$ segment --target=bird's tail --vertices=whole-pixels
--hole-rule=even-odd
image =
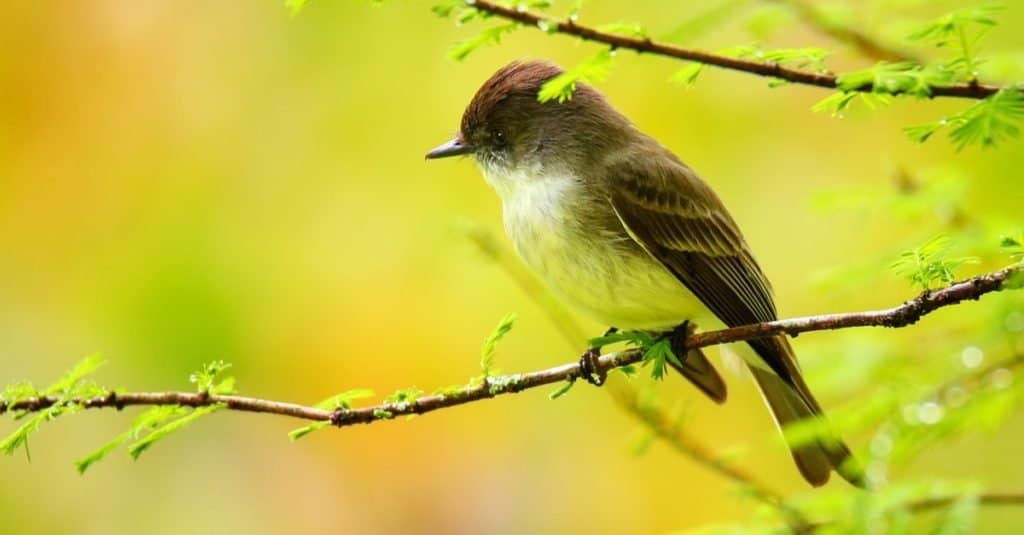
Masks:
[[[717,403],[722,404],[727,400],[727,388],[724,381],[712,364],[701,350],[698,348],[687,351],[685,358],[681,360],[681,365],[677,365],[670,360],[669,364],[710,398]]]
[[[750,368],[766,402],[769,407],[778,426],[783,430],[788,424],[814,419],[817,438],[809,440],[801,440],[799,444],[791,445],[791,453],[799,470],[807,481],[814,486],[821,486],[829,480],[830,472],[834,470],[850,483],[859,487],[866,487],[862,469],[849,449],[831,429],[821,408],[801,376],[788,341],[781,336],[770,340],[761,340],[751,346],[769,362],[779,362],[784,360],[793,364],[788,381],[771,371],[752,366]],[[769,351],[775,354],[771,356],[762,354]]]

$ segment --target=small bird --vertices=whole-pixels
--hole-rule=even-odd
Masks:
[[[504,228],[521,258],[561,299],[611,327],[671,334],[675,347],[685,347],[685,337],[694,329],[689,320],[709,311],[730,327],[778,319],[770,286],[737,225],[714,190],[672,152],[639,130],[594,88],[580,82],[570,100],[540,102],[537,94],[544,84],[564,71],[547,61],[516,61],[500,69],[481,86],[464,112],[457,136],[426,154],[427,160],[470,154],[502,200]],[[784,335],[748,341],[754,352],[746,361],[779,427],[808,418],[824,423],[824,413],[802,377],[793,350]],[[792,446],[792,455],[803,477],[815,487],[827,483],[832,469],[852,483],[863,487],[861,474],[848,448],[828,431],[819,438]],[[689,350],[676,369],[719,404],[726,400],[726,385],[701,350]]]

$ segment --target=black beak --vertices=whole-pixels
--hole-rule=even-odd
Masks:
[[[472,153],[472,147],[462,140],[461,136],[458,136],[453,139],[435,148],[426,154],[425,159],[436,159],[461,155]]]

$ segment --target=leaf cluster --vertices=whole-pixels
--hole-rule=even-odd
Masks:
[[[26,381],[17,382],[7,387],[0,395],[0,401],[10,406],[16,403],[38,398],[52,397],[56,399],[51,405],[44,409],[34,413],[27,411],[12,411],[11,413],[16,420],[26,419],[15,431],[0,441],[0,451],[10,456],[20,448],[24,447],[26,455],[30,460],[29,437],[40,429],[43,423],[53,421],[59,417],[77,412],[82,408],[79,400],[103,397],[107,395],[108,391],[85,379],[105,363],[98,355],[92,355],[82,360],[69,370],[58,380],[42,390],[38,390],[30,383]]]
[[[226,408],[226,404],[219,403],[195,408],[178,405],[165,405],[155,406],[145,411],[136,418],[128,430],[75,462],[76,469],[82,473],[124,444],[129,443],[128,452],[132,459],[136,460],[159,441],[184,428],[205,416]],[[196,385],[198,392],[216,395],[226,395],[235,393],[235,378],[221,376],[232,365],[219,360],[203,364],[201,368],[189,376],[189,381]]]
[[[951,248],[951,241],[947,235],[940,234],[927,241],[919,247],[903,252],[898,260],[891,265],[894,272],[906,278],[914,285],[923,290],[930,290],[937,284],[949,284],[955,281],[955,270],[964,265],[978,263],[979,259],[975,257],[949,257],[949,252]]]
[[[670,363],[681,367],[681,362],[673,351],[670,338],[662,333],[654,333],[646,331],[619,331],[595,338],[590,341],[591,347],[602,347],[617,343],[625,343],[630,346],[640,348],[643,352],[643,359],[640,364],[645,367],[651,365],[651,377],[658,380],[663,379],[666,373],[667,367]],[[628,374],[631,370],[624,372]]]

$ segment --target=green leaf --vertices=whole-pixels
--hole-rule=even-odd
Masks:
[[[331,421],[318,421],[302,427],[293,430],[288,433],[290,440],[296,441],[315,431],[325,428],[331,425]]]
[[[585,3],[590,0],[573,0],[570,9],[568,17],[570,21],[577,21],[579,13]]]
[[[947,120],[942,120],[942,121],[907,127],[904,128],[904,131],[911,140],[921,144],[926,141],[937,132],[947,125]]]
[[[190,382],[196,384],[198,392],[210,392],[214,387],[214,382],[220,374],[233,366],[221,360],[217,360],[203,365],[201,369],[191,374],[189,378]],[[217,385],[217,388],[224,389],[233,390],[233,379],[230,382]]]
[[[132,444],[129,448],[129,453],[133,459],[138,459],[140,455],[150,448],[157,442],[174,432],[183,428],[202,417],[227,407],[227,404],[216,404],[197,408],[183,416],[159,427]]]
[[[95,372],[104,362],[98,354],[94,354],[84,359],[78,363],[59,380],[43,390],[44,395],[64,395],[72,393],[72,392],[83,378]]]
[[[409,404],[413,403],[418,399],[424,395],[423,391],[414,387],[412,388],[398,390],[389,396],[385,398],[385,402],[395,405]]]
[[[31,460],[28,442],[30,435],[39,430],[42,424],[64,415],[79,411],[81,407],[73,398],[103,396],[107,392],[91,382],[83,382],[84,378],[100,367],[105,362],[97,355],[92,355],[79,362],[60,379],[43,390],[42,395],[59,397],[52,405],[32,415],[12,433],[0,441],[0,451],[10,456],[20,447],[24,447],[27,457]],[[21,382],[7,387],[4,391],[4,400],[9,402],[37,396],[29,383]],[[21,413],[15,417],[23,416],[28,413]]]
[[[137,416],[128,430],[104,445],[75,462],[77,469],[81,475],[94,464],[103,459],[123,444],[131,440],[138,439],[144,432],[157,427],[167,421],[189,414],[190,408],[178,405],[160,405],[151,408]]]
[[[340,408],[345,409],[351,408],[351,402],[357,399],[362,399],[371,397],[375,395],[374,391],[369,389],[353,389],[335,395],[325,399],[315,404],[314,407],[326,410],[331,410]]]
[[[647,38],[647,32],[641,24],[633,23],[617,22],[619,23],[613,23],[601,25],[596,27],[599,32],[606,33],[623,35],[632,37],[643,38]]]
[[[549,399],[552,400],[558,399],[568,393],[575,383],[575,381],[569,380],[571,381],[566,381],[556,390],[549,395]]]
[[[10,406],[27,399],[38,397],[42,394],[35,388],[34,384],[28,381],[17,381],[8,385],[0,394],[0,401]]]
[[[91,466],[104,458],[123,444],[133,438],[133,432],[130,430],[119,435],[114,439],[78,460],[74,463],[79,474],[84,474]]]
[[[848,92],[859,90],[871,86],[871,91],[884,94],[904,94],[921,98],[927,98],[931,96],[933,86],[947,85],[955,81],[954,72],[940,65],[922,67],[922,66],[907,62],[892,63],[888,62],[880,62],[874,66],[866,69],[845,73],[838,78],[837,89]]]
[[[32,416],[12,433],[0,441],[0,451],[7,455],[12,455],[20,447],[24,446],[27,458],[31,461],[31,455],[28,446],[28,440],[30,435],[38,430],[43,423],[59,416],[61,412],[59,405],[54,405]]]
[[[1020,135],[1020,123],[1024,118],[1024,92],[1014,88],[1007,88],[975,104],[957,116],[948,120],[952,127],[950,138],[957,146],[958,151],[969,145],[979,144],[984,147],[992,147]]]
[[[967,257],[949,258],[948,253],[951,247],[949,236],[939,234],[915,249],[903,252],[898,260],[891,265],[894,272],[906,278],[913,284],[924,290],[930,290],[935,283],[949,284],[955,281],[954,270],[966,264],[971,264],[980,262],[976,257]]]
[[[457,43],[450,49],[448,55],[452,60],[461,61],[474,51],[482,46],[499,44],[504,35],[513,31],[519,27],[519,23],[508,23],[484,29],[475,36]]]
[[[663,338],[644,349],[643,365],[652,364],[651,377],[659,381],[665,377],[667,363],[671,362],[677,365],[682,365],[671,348],[671,341],[667,338]]]
[[[909,40],[927,43],[939,48],[955,50],[955,56],[944,65],[958,73],[959,80],[975,79],[978,64],[979,41],[997,24],[995,14],[1004,9],[1003,5],[990,3],[981,6],[959,9],[933,20],[908,36]]]
[[[825,61],[830,52],[820,48],[812,47],[769,49],[734,47],[737,57],[750,59],[770,63],[793,66],[797,68],[805,68],[809,67],[819,71],[826,71]]]
[[[678,70],[670,77],[670,81],[675,84],[685,86],[692,86],[698,78],[704,67],[704,63],[692,62]]]
[[[1005,235],[1001,237],[1000,248],[1009,255],[1012,260],[1019,261],[1024,261],[1024,230],[1014,235]]]
[[[465,0],[447,0],[436,4],[431,7],[432,12],[442,18],[448,18],[454,10],[455,10],[466,5]]]
[[[368,398],[375,395],[373,390],[367,389],[353,389],[335,395],[325,399],[315,404],[314,407],[325,410],[350,409],[354,400]],[[289,437],[293,442],[313,432],[331,426],[331,421],[317,421],[310,424],[293,430],[289,432]],[[423,392],[413,389],[403,391],[399,391],[388,398],[389,400],[401,397],[407,398],[413,396],[418,397]]]
[[[504,338],[512,328],[517,318],[516,314],[512,313],[506,315],[486,339],[481,349],[481,356],[480,365],[484,375],[490,375],[493,365],[494,356],[497,344]]]
[[[1024,92],[1015,88],[1006,88],[991,96],[977,102],[962,112],[947,117],[937,122],[909,127],[904,130],[913,141],[923,142],[940,130],[949,128],[949,137],[957,146],[957,150],[961,150],[971,145],[979,145],[988,148],[1018,137],[1020,133],[1020,123],[1024,121]]]
[[[543,102],[554,100],[560,103],[570,100],[579,82],[590,83],[596,83],[604,80],[608,75],[614,54],[610,48],[600,51],[588,59],[546,82],[538,93],[538,101]]]

